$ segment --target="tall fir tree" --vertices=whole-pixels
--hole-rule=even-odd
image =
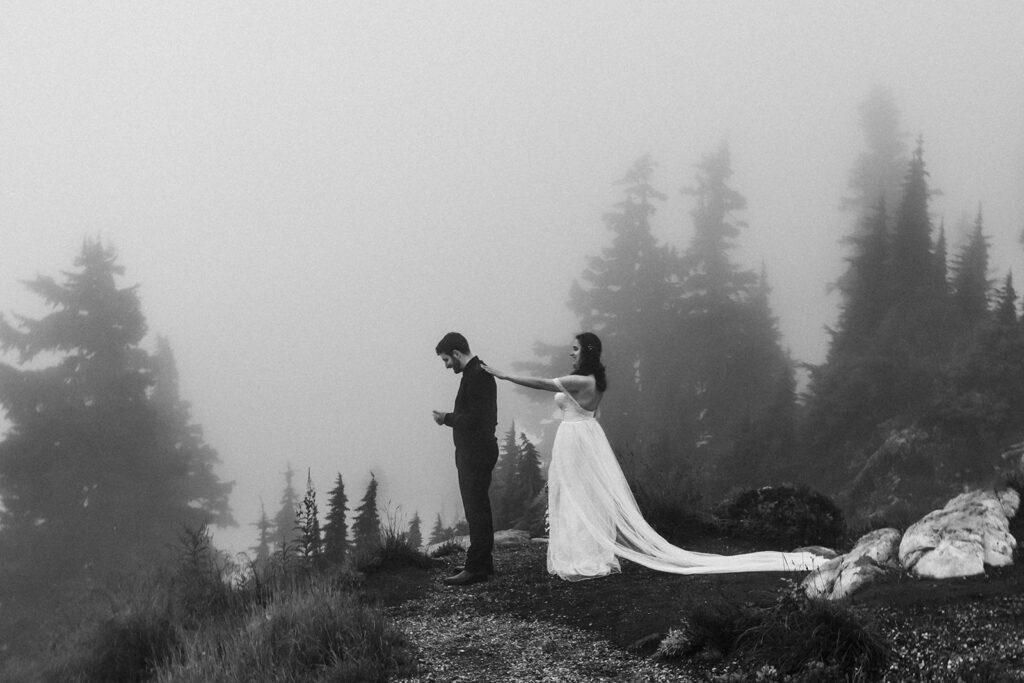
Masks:
[[[674,393],[666,393],[660,402],[675,406],[676,414],[662,418],[676,427],[671,440],[684,458],[702,464],[702,477],[720,493],[729,483],[722,467],[737,446],[743,427],[779,395],[778,388],[793,371],[782,348],[776,322],[769,309],[767,277],[741,267],[731,259],[742,227],[747,226],[736,215],[747,207],[745,198],[731,186],[732,169],[730,149],[725,143],[698,164],[694,186],[684,191],[694,197],[696,205],[691,214],[694,228],[690,245],[682,255],[683,277],[674,306],[676,316],[671,344],[662,345],[667,353],[659,362],[662,378]]]
[[[984,231],[982,212],[980,206],[975,222],[962,247],[954,258],[952,285],[952,309],[958,330],[962,334],[969,333],[975,329],[989,316],[989,296],[993,284],[988,275],[989,253],[989,243]]]
[[[320,523],[318,505],[316,501],[316,491],[311,476],[312,471],[308,470],[305,494],[302,502],[302,506],[297,513],[296,525],[300,532],[300,542],[303,556],[306,561],[314,567],[320,568],[324,565],[323,548],[323,542]]]
[[[428,540],[428,544],[431,545],[441,543],[449,537],[446,533],[446,529],[443,524],[442,519],[439,513],[436,518],[429,537]]]
[[[1013,284],[1012,272],[1009,272],[1005,277],[1003,285],[997,293],[994,314],[996,324],[1001,326],[1010,327],[1017,325],[1020,321],[1017,310],[1017,301],[1018,297]]]
[[[901,193],[901,184],[908,161],[906,141],[907,135],[902,127],[901,114],[894,95],[890,89],[882,85],[875,85],[870,89],[859,108],[859,124],[864,136],[865,149],[858,157],[849,174],[847,195],[841,202],[841,208],[855,212],[858,217],[870,214],[881,200],[888,206],[897,206]]]
[[[889,280],[889,262],[890,238],[885,199],[879,199],[874,211],[863,218],[856,233],[844,240],[852,250],[846,260],[848,268],[835,285],[841,299],[839,306],[840,312],[836,328],[832,331],[829,358],[862,352],[868,342],[874,337],[892,302]]]
[[[908,316],[911,310],[926,307],[931,291],[931,277],[933,260],[931,239],[932,225],[928,209],[929,191],[923,153],[923,139],[919,138],[906,177],[894,231],[890,267],[890,280],[893,286],[893,300],[899,316]]]
[[[515,487],[517,460],[519,448],[516,441],[515,424],[513,421],[499,446],[499,456],[492,474],[492,482],[490,493],[494,526],[496,530],[510,529],[515,518],[518,505]]]
[[[422,530],[421,531],[422,522],[418,512],[415,512],[410,522],[406,536],[409,546],[415,549],[419,549],[423,545]]]
[[[356,515],[353,525],[353,548],[358,553],[368,553],[379,547],[381,539],[381,524],[377,500],[378,483],[371,471],[371,478],[360,505],[356,510]]]
[[[666,300],[670,293],[670,252],[657,243],[652,233],[651,220],[658,204],[667,197],[654,187],[652,181],[655,163],[648,155],[638,159],[620,182],[626,197],[604,216],[605,227],[613,233],[612,243],[597,256],[589,259],[587,267],[571,288],[569,306],[579,317],[582,329],[596,332],[602,338],[609,386],[616,389],[602,405],[602,416],[611,438],[623,448],[643,448],[643,442],[650,432],[648,422],[658,418],[650,413],[649,388],[661,370],[652,356],[663,346],[665,323]],[[564,358],[564,345],[558,348],[558,357]]]
[[[22,369],[0,362],[0,400],[10,424],[0,446],[0,557],[6,571],[5,589],[43,587],[51,591],[63,580],[132,568],[156,561],[185,526],[196,530],[207,522],[230,523],[227,497],[231,486],[218,481],[212,470],[217,454],[202,442],[198,428],[190,424],[186,405],[179,400],[169,350],[161,367],[141,346],[147,330],[136,287],[118,288],[117,279],[124,274],[113,248],[87,238],[73,266],[61,282],[43,275],[25,283],[28,290],[41,298],[51,311],[40,319],[14,315],[14,324],[0,317],[0,348],[17,352]]]
[[[294,472],[290,464],[284,473],[285,481],[285,487],[282,493],[280,505],[277,513],[274,518],[274,528],[275,544],[278,551],[286,555],[297,552],[301,535],[301,531],[296,522],[297,516],[300,512],[300,500],[293,484]]]
[[[261,511],[259,519],[255,524],[257,531],[257,545],[252,548],[255,562],[261,564],[270,559],[274,542],[272,524],[266,512],[266,507],[261,499],[260,505]]]
[[[343,563],[346,557],[349,544],[348,535],[348,527],[346,518],[347,510],[347,500],[342,474],[338,473],[335,482],[335,486],[328,494],[328,509],[323,530],[324,548],[324,560],[329,565],[339,565]]]

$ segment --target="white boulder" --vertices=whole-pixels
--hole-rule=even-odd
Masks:
[[[1011,564],[1016,541],[1010,533],[1007,511],[1019,506],[1019,495],[988,490],[976,490],[959,495],[948,502],[942,509],[931,512],[906,530],[899,545],[899,561],[906,570],[921,578],[948,578],[978,575],[984,572],[984,566],[1006,566]]]
[[[812,572],[803,580],[802,585],[805,595],[812,598],[835,600],[845,599],[867,584],[895,568],[896,553],[900,540],[900,532],[892,528],[885,528],[870,532],[861,537],[850,552],[832,559]]]

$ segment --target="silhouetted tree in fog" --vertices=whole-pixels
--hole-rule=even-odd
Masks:
[[[889,88],[880,85],[872,87],[859,108],[859,123],[864,135],[866,148],[859,156],[849,174],[848,186],[849,194],[840,201],[842,208],[856,212],[859,217],[871,214],[881,199],[887,207],[897,206],[902,193],[902,181],[909,161],[905,141],[908,136],[902,129],[901,116],[893,94]]]
[[[276,547],[281,553],[289,554],[297,550],[297,544],[301,535],[301,530],[295,521],[300,511],[300,501],[293,484],[294,472],[290,464],[284,473],[285,485],[282,495],[279,509],[274,519],[274,531]]]
[[[513,422],[500,445],[499,450],[499,456],[492,474],[492,483],[489,494],[492,502],[492,512],[495,530],[509,529],[515,517],[518,504],[515,493],[516,466],[518,457],[518,446],[516,440],[515,423]]]
[[[725,464],[735,457],[740,437],[753,429],[769,442],[779,443],[794,425],[767,420],[768,415],[792,417],[792,410],[776,403],[792,395],[793,367],[781,346],[780,335],[768,301],[767,276],[741,267],[730,257],[744,224],[735,216],[747,207],[745,198],[731,186],[732,168],[729,147],[723,142],[716,151],[704,157],[698,165],[693,186],[683,192],[695,198],[692,240],[680,259],[682,277],[673,306],[674,319],[670,334],[664,338],[658,362],[660,382],[671,383],[658,403],[671,411],[660,419],[675,428],[670,442],[678,455],[700,465],[706,480],[721,491],[735,484],[736,469]],[[768,449],[746,450],[744,458],[760,457],[764,466],[773,467],[777,461]],[[767,472],[761,467],[743,470]]]
[[[254,554],[254,559],[257,563],[261,563],[269,559],[272,551],[274,541],[273,536],[273,528],[270,520],[266,513],[266,509],[261,499],[261,512],[259,520],[255,524],[257,531],[257,545],[251,549]]]
[[[380,545],[381,537],[381,525],[377,501],[377,495],[378,483],[371,472],[371,479],[367,486],[366,491],[360,505],[356,510],[356,515],[353,525],[353,546],[356,552],[367,552],[371,551]]]
[[[957,330],[961,335],[974,329],[989,315],[989,297],[993,283],[988,276],[989,248],[988,239],[984,233],[982,214],[980,207],[974,225],[965,242],[954,259],[952,285],[951,306]]]
[[[166,341],[156,360],[139,346],[147,331],[136,287],[118,288],[116,278],[124,273],[113,249],[87,238],[71,272],[60,282],[42,275],[25,285],[52,309],[40,320],[15,315],[16,326],[0,318],[0,345],[6,351],[17,351],[23,370],[0,362],[0,398],[11,426],[0,446],[0,528],[0,556],[7,572],[6,589],[18,581],[53,588],[62,579],[131,568],[156,560],[184,527],[198,528],[206,522],[231,523],[227,499],[231,485],[219,482],[211,470],[217,454],[203,443],[199,429],[189,423],[187,405],[178,398],[176,373]]]
[[[447,540],[450,536],[446,534],[446,530],[443,524],[440,514],[438,514],[428,539],[428,544],[433,545]]]
[[[651,431],[644,428],[651,417],[646,399],[652,382],[661,370],[652,359],[653,351],[665,343],[665,313],[669,291],[669,250],[657,244],[651,232],[651,218],[656,210],[655,204],[666,197],[652,186],[652,176],[655,164],[648,155],[636,161],[619,184],[624,186],[625,198],[604,216],[605,227],[613,233],[612,244],[601,250],[600,255],[589,259],[587,267],[571,288],[569,306],[580,318],[581,329],[595,331],[602,339],[609,386],[613,390],[602,405],[602,419],[613,443],[629,447],[642,443]],[[564,356],[564,347],[558,352]]]
[[[308,471],[306,489],[302,504],[297,514],[297,526],[301,532],[300,541],[303,555],[306,561],[317,567],[321,567],[323,563],[323,541],[321,531],[318,506],[316,500],[316,492],[311,477],[312,472]]]
[[[334,488],[329,492],[328,507],[324,529],[324,555],[326,563],[334,565],[341,564],[345,559],[349,543],[348,538],[348,527],[346,519],[347,507],[347,500],[342,475],[338,473]]]
[[[410,522],[406,537],[409,546],[415,549],[419,549],[423,543],[421,527],[422,523],[417,511],[414,514]]]

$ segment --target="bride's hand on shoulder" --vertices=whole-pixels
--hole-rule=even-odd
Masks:
[[[508,376],[506,374],[486,364],[481,364],[481,367],[487,372],[495,377],[499,379],[504,379]]]

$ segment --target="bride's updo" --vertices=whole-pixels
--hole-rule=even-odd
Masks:
[[[607,387],[605,368],[601,361],[602,344],[599,338],[593,332],[583,332],[574,337],[580,346],[580,355],[577,373],[581,375],[589,375],[594,376],[597,390],[603,393]]]

